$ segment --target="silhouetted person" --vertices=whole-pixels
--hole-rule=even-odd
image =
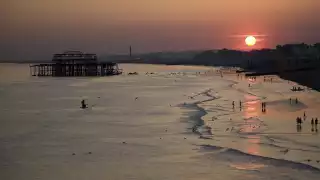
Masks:
[[[296,103],[297,104],[298,104],[298,100],[297,97],[295,101]]]
[[[290,105],[292,103],[292,99],[290,97],[289,102],[290,100]]]
[[[316,118],[315,120],[315,124],[317,127],[318,123],[318,118]]]
[[[301,132],[302,128],[301,125],[298,124],[297,127],[297,132]]]
[[[234,100],[232,103],[233,108],[234,110],[235,104]]]
[[[299,117],[297,117],[297,132],[301,132],[302,127],[301,124],[301,118]]]
[[[299,117],[297,117],[298,124],[302,125],[300,124],[302,124],[302,119]]]
[[[85,104],[85,102],[84,98],[81,102],[81,108],[83,109],[87,108],[87,104]]]
[[[239,102],[240,108],[242,108],[242,102],[241,101]]]
[[[314,119],[312,117],[311,122],[312,127],[314,124]]]
[[[304,122],[306,119],[306,114],[305,111],[303,117],[304,115]]]

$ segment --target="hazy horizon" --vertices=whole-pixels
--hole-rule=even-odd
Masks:
[[[132,45],[134,53],[207,49],[218,49],[225,48],[246,50],[243,35],[258,35],[258,43],[252,48],[271,48],[278,44],[295,43],[304,42],[310,44],[320,41],[320,21],[317,17],[320,13],[317,8],[320,7],[320,1],[310,0],[299,1],[287,0],[262,0],[258,1],[250,0],[237,1],[231,0],[201,0],[189,2],[181,0],[164,0],[160,1],[140,0],[131,1],[127,0],[110,0],[106,1],[100,0],[85,1],[81,0],[49,0],[45,1],[31,0],[21,2],[17,0],[5,0],[0,2],[2,14],[1,18],[2,29],[0,35],[0,60],[50,59],[53,53],[57,53],[67,50],[78,50],[100,54],[122,54],[128,52],[128,47]]]

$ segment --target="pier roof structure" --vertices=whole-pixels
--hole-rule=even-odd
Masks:
[[[84,53],[80,51],[65,51],[67,52],[56,54],[54,54],[52,61],[52,62],[57,63],[76,64],[79,63],[93,63],[97,61],[97,56],[96,54],[88,53]]]

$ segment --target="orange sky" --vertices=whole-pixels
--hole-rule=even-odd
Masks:
[[[240,49],[246,49],[244,42],[244,37],[238,36],[247,34],[262,35],[255,48],[273,47],[277,44],[300,42],[312,43],[320,41],[320,14],[319,10],[320,0],[181,0],[60,0],[2,0],[0,4],[2,29],[0,34],[1,42],[0,59],[28,57],[30,59],[35,58],[50,57],[54,53],[70,49],[76,49],[98,53],[125,53],[129,45],[133,46],[134,50],[140,52],[176,50],[205,49],[227,48]]]

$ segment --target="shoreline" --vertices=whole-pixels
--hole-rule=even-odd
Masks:
[[[284,80],[287,80],[292,81],[299,84],[315,90],[319,92],[320,92],[320,84],[317,79],[312,79],[312,82],[309,82],[311,77],[318,77],[313,75],[316,75],[320,74],[320,72],[319,68],[315,68],[309,71],[300,71],[288,73],[282,73],[276,74],[272,73],[267,75],[276,75],[280,77]],[[243,69],[242,72],[246,74],[247,73],[249,74],[254,72],[258,73],[263,71],[256,70],[244,69],[242,67],[236,66],[215,66],[203,64],[183,63],[185,64],[179,63],[175,64],[155,63],[144,63],[146,62],[140,63],[141,62],[121,63],[121,62],[118,64],[137,64],[156,65],[175,66],[193,66],[198,67],[196,66],[203,67],[207,67],[220,68],[218,67],[226,68],[239,69]],[[314,74],[312,75],[311,75],[309,74]],[[309,80],[309,81],[307,81],[305,80]],[[296,75],[299,74],[298,76]]]
[[[203,119],[210,113],[203,107],[201,107],[201,104],[207,102],[216,100],[218,98],[209,94],[213,89],[209,89],[202,92],[196,95],[206,95],[209,99],[194,102],[185,105],[180,108],[184,108],[191,109],[198,112],[189,112],[190,121],[197,122],[194,124],[192,124],[196,131],[192,133],[199,135],[199,139],[210,140],[214,138],[215,134],[209,133],[205,133],[204,129],[210,131],[212,127],[208,127],[206,124],[207,120]],[[265,155],[259,155],[243,151],[243,150],[235,148],[215,145],[207,144],[201,144],[200,147],[212,146],[214,150],[206,149],[210,152],[213,152],[219,150],[236,152],[236,154],[241,154],[238,156],[249,156],[254,159],[258,158],[265,162],[278,165],[277,163],[283,163],[286,165],[296,169],[304,168],[310,170],[320,173],[320,168],[317,166],[311,165],[303,162],[291,160],[292,159],[279,158],[271,156]],[[267,99],[267,97],[257,95],[247,91],[239,89],[233,87],[241,82],[234,81],[233,83],[228,86],[233,89],[242,93],[255,96],[257,99],[251,101],[259,101]],[[269,132],[264,132],[264,130],[259,133],[260,136],[265,136],[265,138],[268,138],[268,135],[276,135]],[[291,148],[291,150],[298,150],[300,149]],[[286,81],[286,80],[279,77],[282,81]],[[240,135],[240,131],[237,133]],[[249,102],[244,102],[245,104]],[[296,134],[295,132],[291,134]],[[251,135],[250,134],[245,135]],[[252,134],[258,134],[254,133]],[[319,151],[314,151],[317,152]]]

